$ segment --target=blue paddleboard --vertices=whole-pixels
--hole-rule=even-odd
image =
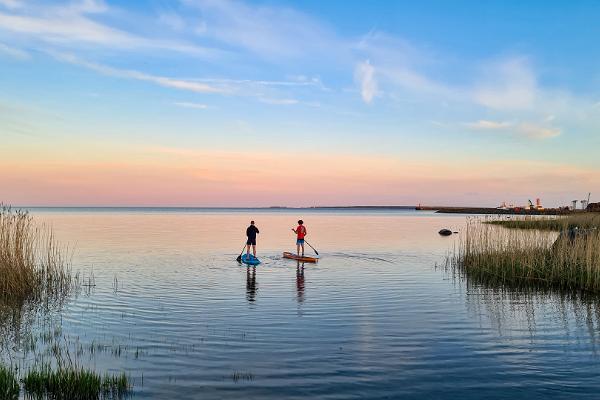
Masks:
[[[260,264],[260,260],[252,255],[243,254],[241,258],[242,262],[248,265],[256,265]]]

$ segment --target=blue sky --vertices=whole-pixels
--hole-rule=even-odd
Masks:
[[[423,2],[261,1],[252,2],[199,0],[129,2],[96,0],[57,2],[0,0],[0,123],[6,167],[21,168],[32,188],[47,184],[35,170],[60,163],[64,171],[92,168],[101,177],[103,165],[137,159],[152,163],[152,152],[194,151],[210,158],[211,154],[242,153],[250,164],[263,162],[277,168],[272,158],[282,154],[293,159],[299,154],[331,157],[342,179],[348,156],[369,170],[379,159],[394,165],[388,183],[360,184],[352,191],[336,197],[334,191],[320,199],[304,198],[297,203],[332,201],[348,203],[431,202],[486,204],[503,201],[524,202],[527,197],[542,196],[554,204],[563,204],[579,193],[599,189],[597,147],[600,143],[600,58],[596,42],[600,35],[600,2],[427,1]],[[58,196],[47,188],[41,200],[34,200],[36,191],[14,186],[4,201],[54,203],[87,201]],[[452,193],[439,196],[404,177],[405,171],[422,171],[422,180],[435,186],[446,177],[454,180]],[[217,163],[210,167],[194,164],[209,175],[236,174]],[[122,199],[115,195],[103,203],[141,202],[134,196]],[[255,194],[250,203],[270,205],[271,199]],[[227,191],[212,201],[230,204]],[[295,195],[272,200],[294,203]],[[62,190],[83,191],[76,183]],[[501,183],[490,185],[481,183],[488,177]],[[266,171],[264,181],[275,182],[276,178]],[[62,181],[77,182],[71,171]],[[203,203],[201,198],[190,197],[190,204]],[[389,190],[389,181],[403,189]],[[122,168],[131,172],[134,161]],[[372,174],[381,176],[380,164]]]

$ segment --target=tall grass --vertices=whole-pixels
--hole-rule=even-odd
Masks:
[[[19,384],[16,376],[15,371],[4,366],[0,364],[0,399],[5,400],[17,400],[19,396],[20,390]]]
[[[127,374],[102,376],[95,372],[75,367],[52,369],[49,365],[29,370],[23,379],[23,384],[25,391],[30,398],[37,399],[70,400],[121,399],[129,393],[131,386]]]
[[[584,235],[577,235],[572,241],[564,236],[560,237],[555,233],[531,229],[505,229],[478,219],[472,219],[468,222],[457,253],[450,259],[453,265],[460,268],[468,277],[477,281],[494,285],[505,285],[521,287],[537,286],[594,292],[600,292],[600,230],[590,230]]]
[[[74,281],[64,249],[58,246],[51,229],[36,225],[32,217],[27,212],[0,205],[0,302],[7,304],[20,304],[30,300],[42,300],[47,301],[67,293],[73,286]]]

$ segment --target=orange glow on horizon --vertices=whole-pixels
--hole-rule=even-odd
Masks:
[[[93,157],[87,163],[82,153],[70,158],[40,159],[25,163],[6,159],[0,161],[0,168],[11,173],[0,175],[0,185],[4,188],[1,201],[18,205],[127,205],[204,206],[264,206],[277,205],[298,206],[376,204],[468,204],[470,196],[480,204],[489,201],[493,205],[514,196],[544,197],[543,193],[560,193],[575,189],[581,185],[598,186],[600,181],[597,171],[562,165],[524,161],[479,161],[468,164],[449,164],[442,162],[349,155],[308,154],[302,157],[303,163],[297,166],[298,154],[283,154],[201,151],[172,148],[134,148],[128,150],[129,157],[123,157],[124,150]]]

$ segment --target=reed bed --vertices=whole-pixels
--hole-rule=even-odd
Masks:
[[[557,217],[529,217],[513,219],[491,220],[486,222],[490,224],[502,226],[506,228],[525,229],[533,229],[559,232],[577,228],[580,229],[600,229],[600,213],[581,213],[567,216]]]
[[[52,369],[49,365],[29,370],[23,379],[23,386],[26,393],[31,399],[76,400],[119,399],[126,397],[130,390],[129,379],[125,373],[118,375],[108,375],[102,376],[95,372],[75,367]]]
[[[132,386],[130,379],[124,372],[118,375],[101,375],[93,371],[75,367],[60,367],[53,369],[49,364],[41,367],[35,367],[27,371],[25,375],[21,380],[26,399],[44,400],[48,399],[57,400],[105,400],[124,399],[130,395]],[[0,365],[0,400],[17,400],[21,393],[21,386],[16,371]]]
[[[592,292],[600,292],[600,230],[587,230],[585,235],[577,235],[570,240],[567,236],[535,229],[506,229],[488,220],[472,219],[467,222],[467,226],[458,249],[450,261],[454,266],[459,268],[470,278],[486,284],[522,287],[547,287]]]
[[[68,294],[73,287],[77,277],[71,274],[70,263],[66,256],[66,250],[58,245],[50,228],[37,225],[29,213],[0,205],[0,302],[7,304],[22,304],[27,301],[34,300],[46,301]]]
[[[20,391],[20,387],[15,371],[4,366],[0,364],[0,399],[5,400],[14,400],[18,399]]]

